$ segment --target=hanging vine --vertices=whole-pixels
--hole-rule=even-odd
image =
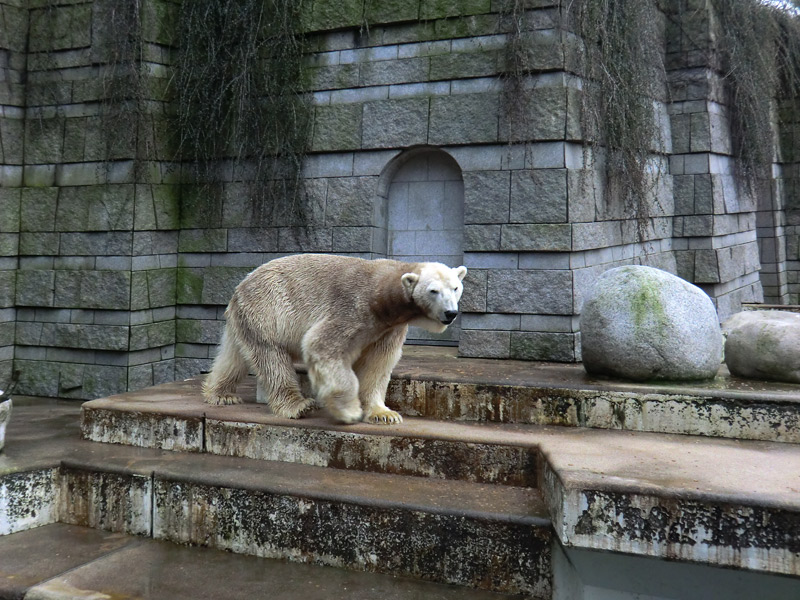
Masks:
[[[754,0],[712,0],[714,12],[719,21],[718,44],[720,67],[726,81],[734,155],[737,160],[738,182],[750,186],[768,185],[775,156],[776,144],[775,117],[781,114],[790,133],[796,126],[800,112],[800,20],[799,3],[790,1],[765,3]],[[793,135],[780,135],[782,159],[791,163],[798,160],[799,139]]]
[[[302,62],[305,41],[298,33],[303,2],[292,0],[211,0],[207,2],[183,2],[181,7],[174,83],[178,158],[189,167],[195,181],[203,182],[204,200],[194,197],[193,210],[202,210],[217,198],[220,187],[209,184],[227,179],[245,182],[255,205],[255,217],[261,221],[270,215],[273,203],[302,219],[300,173],[309,133],[310,111],[302,96]]]

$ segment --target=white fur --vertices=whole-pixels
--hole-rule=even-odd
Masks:
[[[403,263],[387,260],[369,261],[341,256],[305,254],[278,259],[256,269],[238,285],[226,312],[227,322],[218,355],[203,387],[205,401],[211,404],[234,404],[242,401],[235,393],[236,386],[251,368],[261,382],[272,410],[282,417],[297,418],[313,404],[313,400],[301,396],[292,360],[301,359],[306,363],[315,395],[338,421],[350,423],[362,420],[384,423],[400,423],[403,417],[385,406],[385,396],[392,369],[400,358],[409,323],[437,332],[444,331],[458,309],[466,267],[452,269],[440,263]]]

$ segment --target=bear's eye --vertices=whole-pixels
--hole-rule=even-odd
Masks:
[[[431,289],[429,292],[432,294],[438,294],[439,292],[439,291],[435,289]]]

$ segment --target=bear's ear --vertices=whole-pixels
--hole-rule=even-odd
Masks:
[[[402,274],[401,281],[405,290],[410,294],[412,293],[415,286],[419,280],[420,276],[415,273],[410,272],[403,275]]]
[[[467,273],[467,268],[464,266],[460,266],[455,269],[455,271],[458,278],[458,279],[463,281],[464,278]]]

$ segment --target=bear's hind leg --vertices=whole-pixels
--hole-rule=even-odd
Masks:
[[[259,348],[258,356],[254,358],[253,365],[258,379],[262,386],[271,409],[276,415],[286,418],[294,419],[299,418],[314,405],[314,400],[303,397],[292,359],[288,352],[279,348],[271,347],[267,348]]]
[[[407,327],[402,327],[390,332],[366,348],[356,362],[354,369],[358,378],[360,387],[360,396],[364,412],[363,421],[384,424],[392,424],[401,423],[403,419],[399,413],[388,408],[385,404],[385,397],[392,370],[400,359],[407,331]]]
[[[235,394],[236,387],[240,380],[248,374],[248,364],[226,330],[223,334],[219,351],[214,361],[211,372],[206,376],[202,388],[203,397],[206,403],[214,405],[229,405],[242,403],[242,399]]]

